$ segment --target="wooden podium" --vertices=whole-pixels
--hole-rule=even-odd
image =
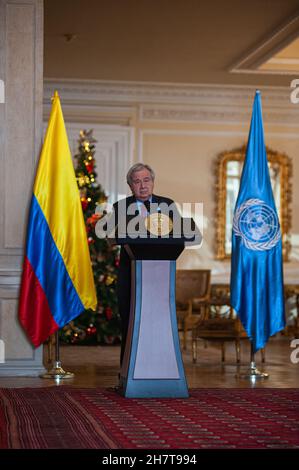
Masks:
[[[175,285],[176,279],[176,260],[184,249],[186,240],[184,237],[178,238],[142,238],[132,239],[128,237],[124,239],[118,239],[117,243],[124,246],[131,259],[131,301],[129,326],[126,345],[120,377],[120,392],[126,397],[134,398],[163,397],[183,398],[188,397],[188,390],[181,353],[177,326]]]

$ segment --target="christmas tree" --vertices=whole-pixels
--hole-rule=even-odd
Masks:
[[[118,247],[110,245],[107,240],[98,238],[95,232],[95,226],[101,215],[95,213],[97,205],[105,203],[107,198],[103,189],[96,181],[97,176],[94,156],[96,140],[92,137],[92,131],[81,130],[80,133],[78,153],[75,155],[76,165],[75,169],[87,233],[89,247],[98,300],[97,311],[87,310],[60,331],[60,337],[63,342],[74,344],[95,344],[99,343],[114,344],[120,341],[120,320],[117,308],[116,286],[117,282],[117,270],[119,262],[119,251]]]

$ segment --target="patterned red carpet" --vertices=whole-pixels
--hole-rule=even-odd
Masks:
[[[67,386],[61,387],[10,389],[0,389],[0,449],[25,449],[76,449],[89,448],[106,449],[128,448],[153,449],[204,449],[269,448],[273,449],[290,448],[299,448],[299,389],[195,389],[191,390],[189,399],[124,399],[112,390],[98,389],[80,389]]]

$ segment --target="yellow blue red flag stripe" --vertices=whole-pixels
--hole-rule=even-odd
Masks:
[[[38,167],[34,185],[28,223],[26,249],[24,261],[19,304],[19,319],[32,342],[35,346],[39,346],[51,334],[79,315],[85,309],[90,308],[95,310],[97,302],[84,221],[80,199],[70,152],[58,93],[55,92],[47,131]]]

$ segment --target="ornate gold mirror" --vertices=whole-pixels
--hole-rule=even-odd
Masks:
[[[245,157],[246,146],[235,150],[221,153],[217,158],[216,167],[217,182],[216,183],[216,258],[221,260],[230,258],[231,254],[231,240],[233,216],[233,212],[238,194],[241,174]],[[290,206],[292,194],[290,179],[292,170],[291,161],[287,155],[266,148],[269,165],[270,175],[273,192],[281,227],[283,250],[283,256],[285,261],[289,259],[290,246],[291,210]]]

